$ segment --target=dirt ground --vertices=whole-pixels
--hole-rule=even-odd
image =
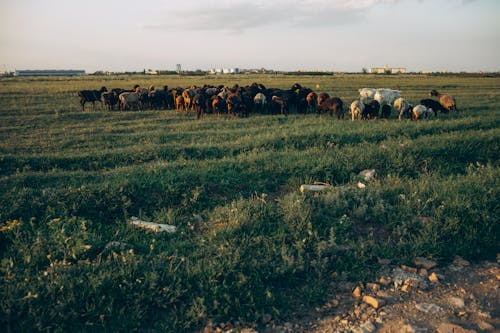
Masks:
[[[377,280],[370,283],[341,283],[325,305],[314,309],[304,309],[285,322],[277,322],[270,316],[263,316],[259,328],[236,329],[223,324],[206,328],[204,332],[281,333],[298,332],[314,332],[318,333],[339,332],[368,333],[373,332],[389,333],[436,332],[443,333],[500,332],[500,258],[495,262],[484,262],[471,264],[458,256],[451,264],[441,268],[435,262],[419,257],[413,266],[402,266],[396,267],[383,263]]]

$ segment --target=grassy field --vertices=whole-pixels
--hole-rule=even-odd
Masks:
[[[393,264],[409,263],[418,255],[445,262],[457,255],[473,260],[494,258],[500,250],[499,227],[500,78],[447,76],[408,76],[338,75],[332,76],[226,75],[222,76],[130,76],[54,78],[6,78],[0,80],[0,325],[8,331],[160,330],[166,332],[197,331],[209,321],[254,324],[265,314],[284,319],[298,302],[313,305],[322,302],[328,290],[341,280],[364,280],[376,274],[378,258],[390,258]],[[361,87],[399,88],[412,103],[427,97],[430,88],[455,95],[461,112],[423,121],[376,120],[355,122],[314,115],[269,116],[253,114],[249,119],[209,116],[200,119],[173,111],[81,111],[76,92],[82,89],[129,88],[136,84],[174,87],[207,84],[244,85],[258,82],[270,87],[289,88],[294,82],[338,96],[350,104]],[[152,233],[130,226],[130,217],[177,226],[176,233]],[[299,186],[316,181],[332,184],[334,189],[320,194],[300,194]],[[376,176],[362,190],[348,185],[359,180],[358,173],[365,169],[376,169]]]

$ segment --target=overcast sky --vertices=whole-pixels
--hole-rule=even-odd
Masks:
[[[0,0],[0,70],[29,69],[84,69],[89,73],[97,70],[134,71],[146,69],[175,69],[175,64],[182,64],[182,69],[239,68],[264,68],[282,70],[313,70],[360,71],[364,67],[405,67],[409,70],[500,71],[500,0],[210,0],[139,0]]]

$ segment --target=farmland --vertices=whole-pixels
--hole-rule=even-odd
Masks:
[[[9,331],[156,330],[171,332],[194,331],[203,327],[208,321],[253,324],[266,313],[276,318],[285,317],[299,301],[312,306],[322,302],[326,291],[341,280],[362,281],[376,274],[378,258],[390,259],[394,264],[405,264],[420,256],[447,263],[457,254],[469,260],[492,259],[499,251],[499,225],[500,77],[380,75],[289,76],[285,75],[163,76],[120,76],[104,77],[46,78],[3,78],[0,82],[0,325]],[[434,89],[455,95],[460,112],[420,121],[375,120],[363,121],[338,120],[326,115],[252,115],[247,118],[208,115],[198,121],[194,115],[173,111],[81,111],[76,92],[81,89],[130,88],[135,84],[173,87],[205,84],[243,85],[259,82],[268,87],[289,88],[294,82],[351,102],[361,87],[400,88],[404,97],[415,103]],[[133,215],[142,220],[177,226],[175,233],[155,233],[136,228],[129,223]],[[332,189],[321,194],[300,193],[299,186],[317,181],[332,185]],[[359,171],[375,168],[376,175],[363,190],[349,185],[360,181]]]

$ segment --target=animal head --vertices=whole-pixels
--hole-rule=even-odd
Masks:
[[[431,90],[429,95],[432,97],[433,96],[438,96],[439,92],[438,94],[437,90],[433,90],[435,89]]]

